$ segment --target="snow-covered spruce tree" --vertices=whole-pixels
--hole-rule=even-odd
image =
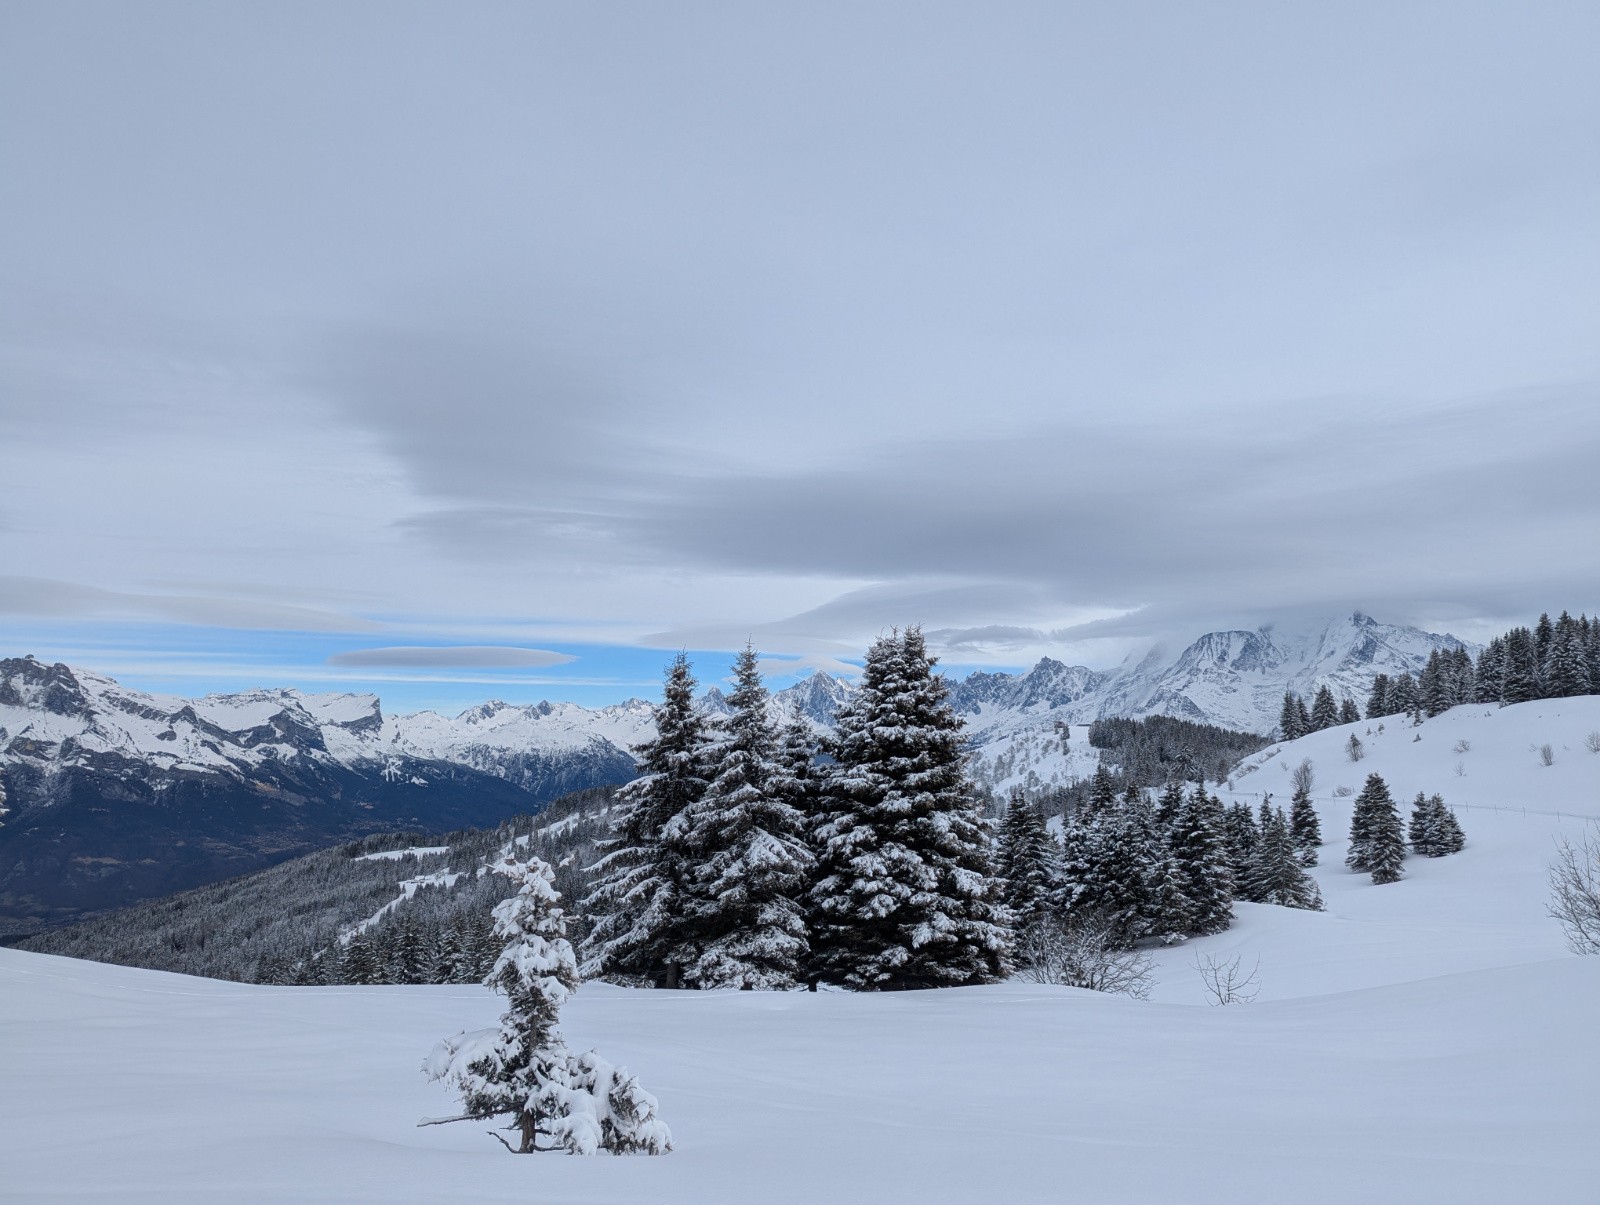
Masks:
[[[1263,813],[1260,825],[1260,838],[1253,853],[1249,881],[1249,898],[1260,903],[1311,910],[1323,910],[1323,902],[1317,883],[1304,870],[1295,852],[1287,819],[1283,812],[1263,804]]]
[[[1233,877],[1238,897],[1248,899],[1246,892],[1247,877],[1254,849],[1259,837],[1256,821],[1248,805],[1241,802],[1237,802],[1228,806],[1224,814],[1224,831],[1227,843],[1230,871]]]
[[[1116,781],[1104,764],[1098,765],[1092,778],[1090,792],[1084,808],[1084,819],[1087,820],[1096,815],[1110,811],[1116,803]]]
[[[1386,673],[1379,673],[1374,679],[1366,706],[1365,719],[1379,719],[1389,714],[1389,695],[1390,679]]]
[[[516,1147],[496,1133],[490,1133],[516,1154],[559,1149],[584,1155],[597,1152],[661,1154],[671,1150],[670,1132],[657,1115],[657,1103],[630,1075],[594,1054],[573,1055],[556,1029],[560,1009],[578,985],[576,958],[565,936],[565,921],[549,864],[535,858],[524,864],[507,854],[492,869],[517,883],[518,893],[494,907],[495,931],[505,944],[485,983],[508,998],[499,1028],[463,1033],[438,1044],[423,1065],[430,1079],[451,1084],[463,1094],[463,1115],[441,1121],[510,1118],[507,1129],[519,1135]]]
[[[1527,628],[1516,628],[1507,634],[1500,695],[1502,703],[1508,705],[1536,700],[1541,696],[1541,684],[1533,634]]]
[[[1570,697],[1588,693],[1589,675],[1584,637],[1577,622],[1564,610],[1556,624],[1545,673],[1548,694],[1552,697]]]
[[[1338,705],[1328,685],[1322,685],[1317,689],[1311,714],[1311,730],[1320,731],[1335,726],[1339,723]]]
[[[1464,846],[1464,835],[1454,815],[1438,794],[1429,797],[1419,792],[1413,804],[1413,809],[1408,828],[1408,836],[1414,852],[1427,857],[1440,857],[1460,851]]]
[[[1051,904],[1059,870],[1060,851],[1047,828],[1043,815],[1018,792],[1013,793],[1002,823],[999,843],[999,869],[1003,885],[1003,900],[1009,911],[1013,926],[1019,935],[1049,919],[1052,914]]]
[[[341,972],[342,982],[359,985],[377,984],[384,981],[384,969],[377,952],[365,933],[359,930],[351,935],[344,947]]]
[[[1206,794],[1203,785],[1196,785],[1180,812],[1169,839],[1179,887],[1188,911],[1186,931],[1193,935],[1218,934],[1228,928],[1233,918],[1231,908],[1235,890],[1222,806],[1217,798]]]
[[[705,988],[788,989],[800,982],[809,953],[804,915],[800,901],[809,879],[813,859],[806,840],[806,818],[774,790],[775,737],[767,711],[768,693],[762,683],[755,650],[747,644],[735,662],[735,684],[714,768],[703,794],[667,823],[667,835],[687,851],[692,863],[681,906],[693,931],[697,956],[683,967],[683,986]]]
[[[1279,724],[1280,738],[1285,741],[1294,740],[1306,734],[1301,723],[1301,710],[1298,696],[1291,692],[1285,691]]]
[[[1155,819],[1159,830],[1164,834],[1170,834],[1176,825],[1184,805],[1183,783],[1174,777],[1163,790],[1157,805]]]
[[[1413,711],[1417,701],[1417,691],[1416,682],[1408,670],[1391,680],[1388,695],[1388,715],[1408,715]]]
[[[1181,888],[1181,872],[1155,819],[1154,810],[1137,787],[1130,786],[1124,796],[1083,819],[1076,817],[1069,821],[1060,885],[1055,896],[1055,911],[1066,922],[1093,916],[1106,924],[1113,940],[1126,947],[1146,937],[1177,938],[1187,931],[1191,910]]]
[[[1339,721],[1340,725],[1357,723],[1362,719],[1360,710],[1353,699],[1346,697],[1340,702],[1339,713]]]
[[[949,705],[943,680],[935,676],[919,628],[878,639],[868,653],[860,687],[840,714],[832,750],[836,764],[815,830],[819,868],[812,896],[814,967],[823,980],[858,990],[894,990],[994,982],[1007,975],[1012,936],[994,877],[992,837],[965,774],[960,718]]]
[[[1380,775],[1372,773],[1368,777],[1353,810],[1347,866],[1356,872],[1371,872],[1374,883],[1388,883],[1400,879],[1400,867],[1405,855],[1404,833],[1399,813],[1386,784]]]
[[[1297,785],[1291,799],[1290,818],[1291,843],[1302,866],[1310,867],[1317,865],[1322,839],[1318,814],[1310,798],[1309,784],[1304,787]]]
[[[663,703],[655,710],[656,737],[637,748],[642,773],[617,792],[611,836],[600,845],[601,856],[590,870],[599,878],[595,889],[581,904],[597,920],[583,947],[585,976],[616,975],[646,980],[660,987],[678,987],[684,968],[699,956],[684,908],[684,889],[691,872],[690,853],[682,844],[683,827],[671,823],[701,798],[706,790],[710,741],[705,722],[695,708],[693,693],[696,683],[686,656],[679,654],[667,669]]]

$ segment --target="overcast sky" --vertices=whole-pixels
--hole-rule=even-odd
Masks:
[[[220,683],[223,664],[353,682],[373,673],[470,685],[493,668],[559,696],[564,674],[602,694],[664,649],[729,650],[748,638],[799,668],[853,657],[886,625],[922,622],[949,664],[1024,665],[1043,653],[1103,665],[1143,638],[1351,609],[1474,635],[1549,608],[1600,606],[1600,5],[1573,4],[1000,4],[72,3],[3,1],[0,8],[0,624],[5,653],[72,651],[102,668]]]

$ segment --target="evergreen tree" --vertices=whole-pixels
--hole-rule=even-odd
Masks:
[[[801,899],[811,870],[812,857],[806,842],[806,817],[772,790],[776,739],[767,714],[768,693],[761,681],[756,652],[748,644],[736,658],[734,691],[727,697],[731,710],[712,776],[702,795],[668,823],[673,835],[693,860],[681,907],[694,933],[697,957],[683,968],[684,986],[707,988],[782,989],[797,984],[809,953]]]
[[[1577,622],[1564,610],[1556,624],[1546,665],[1546,693],[1551,697],[1570,697],[1589,693],[1589,672],[1584,638]]]
[[[1287,690],[1284,695],[1279,724],[1281,739],[1285,741],[1293,740],[1305,735],[1305,730],[1302,726],[1301,719],[1302,708],[1298,696]]]
[[[1103,763],[1097,766],[1092,779],[1089,797],[1086,806],[1086,818],[1111,811],[1114,807],[1116,800],[1116,786],[1114,778]]]
[[[1185,800],[1181,782],[1174,778],[1164,789],[1158,803],[1155,817],[1156,825],[1162,834],[1170,834],[1177,822],[1184,805]]]
[[[350,984],[365,985],[384,982],[384,970],[377,953],[374,949],[370,940],[364,932],[356,931],[345,945],[341,973],[342,981]]]
[[[1438,794],[1428,797],[1419,792],[1414,802],[1407,834],[1413,849],[1422,856],[1439,857],[1460,851],[1464,846],[1464,835],[1453,814]]]
[[[773,762],[769,788],[774,795],[807,819],[809,825],[815,811],[818,797],[823,787],[823,777],[815,763],[819,743],[814,733],[803,721],[793,720],[782,728]]]
[[[1388,697],[1389,715],[1409,715],[1415,710],[1418,700],[1418,689],[1415,681],[1409,672],[1405,672],[1391,680]]]
[[[1392,713],[1389,709],[1389,698],[1390,680],[1387,674],[1379,673],[1374,679],[1366,708],[1365,718],[1369,720],[1382,718]]]
[[[1228,851],[1230,872],[1239,898],[1249,899],[1246,888],[1248,874],[1259,833],[1256,822],[1247,804],[1235,803],[1227,807],[1224,816],[1224,830]]]
[[[1506,635],[1505,657],[1500,697],[1503,704],[1509,705],[1536,700],[1541,696],[1538,662],[1533,633],[1525,628],[1516,628]]]
[[[1019,934],[1036,927],[1050,918],[1059,864],[1059,851],[1046,826],[1043,815],[1018,792],[1013,793],[1003,821],[999,844],[1000,873],[1004,884],[1003,900],[1009,911],[1013,926]]]
[[[1547,612],[1541,614],[1533,633],[1534,657],[1537,675],[1542,679],[1544,670],[1547,664],[1554,637],[1554,627]]]
[[[1362,718],[1358,707],[1352,698],[1346,697],[1340,703],[1338,722],[1342,724],[1358,723]]]
[[[991,835],[965,774],[961,718],[950,708],[943,679],[934,675],[919,628],[879,639],[867,655],[861,685],[840,713],[832,751],[837,765],[817,825],[819,876],[812,893],[818,929],[811,935],[820,974],[830,982],[867,991],[990,983],[1008,973],[1011,933],[994,892]]]
[[[1296,695],[1296,706],[1301,734],[1305,734],[1315,730],[1311,712],[1309,711],[1303,698]],[[1220,776],[1218,781],[1223,780]]]
[[[1319,687],[1316,693],[1311,715],[1311,729],[1316,732],[1338,725],[1338,705],[1329,687],[1324,685]]]
[[[1171,833],[1170,846],[1180,892],[1187,908],[1186,931],[1195,935],[1220,933],[1228,928],[1232,920],[1231,907],[1235,890],[1222,806],[1219,800],[1206,794],[1202,786],[1196,785],[1180,813]]]
[[[401,984],[421,984],[429,981],[428,958],[421,927],[416,916],[409,911],[399,924],[389,955],[386,982]]]
[[[1291,799],[1290,820],[1291,843],[1302,865],[1310,867],[1318,864],[1318,850],[1322,844],[1322,839],[1318,814],[1310,798],[1309,787],[1297,786]]]
[[[1474,675],[1473,700],[1478,703],[1495,703],[1500,701],[1505,670],[1506,644],[1504,638],[1497,636],[1490,641],[1479,655]]]
[[[1429,717],[1441,714],[1451,706],[1450,689],[1442,657],[1438,648],[1434,648],[1430,654],[1419,684],[1423,709]]]
[[[1395,882],[1400,876],[1400,866],[1405,855],[1404,836],[1399,814],[1386,784],[1379,774],[1371,773],[1354,806],[1349,847],[1346,863],[1352,870],[1371,873],[1375,883]]]
[[[1589,668],[1590,686],[1590,693],[1600,694],[1600,616],[1586,620],[1587,629],[1585,639],[1586,659]]]
[[[1296,855],[1287,818],[1281,810],[1272,808],[1264,802],[1259,826],[1260,836],[1253,852],[1248,885],[1248,897],[1256,902],[1300,909],[1322,910],[1323,904],[1317,883],[1305,871]]]
[[[701,954],[684,907],[692,854],[684,843],[689,831],[681,817],[706,791],[710,742],[704,721],[694,707],[694,680],[687,657],[679,653],[667,670],[663,704],[655,712],[656,737],[637,748],[642,773],[617,793],[612,834],[600,847],[602,856],[590,870],[600,877],[582,906],[597,919],[585,945],[585,975],[620,975],[645,979],[664,987],[678,987],[683,970]]]
[[[520,1145],[503,1144],[518,1154],[554,1149],[586,1154],[598,1152],[660,1154],[671,1150],[670,1132],[656,1115],[656,1100],[640,1088],[635,1079],[592,1053],[575,1057],[556,1030],[560,1009],[579,984],[575,955],[565,936],[565,923],[549,865],[535,858],[525,865],[507,855],[493,870],[517,883],[517,893],[494,908],[495,932],[506,944],[485,982],[508,999],[499,1029],[457,1035],[438,1044],[423,1067],[431,1079],[448,1082],[462,1092],[464,1112],[459,1120],[510,1117]]]

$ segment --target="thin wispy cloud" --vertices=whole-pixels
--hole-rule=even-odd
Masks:
[[[541,668],[570,663],[577,660],[576,656],[548,650],[502,646],[395,646],[347,650],[330,655],[326,660],[327,666],[366,669],[380,668],[407,669],[460,668]]]

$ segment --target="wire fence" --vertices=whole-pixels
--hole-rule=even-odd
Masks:
[[[1595,810],[1589,812],[1543,809],[1525,806],[1452,801],[1447,800],[1446,805],[1453,811],[1487,811],[1528,816],[1541,816],[1573,820],[1600,821],[1600,801],[1596,801]],[[1346,795],[1328,794],[1309,796],[1314,801],[1327,802],[1354,801],[1355,793]],[[1269,797],[1278,802],[1279,792],[1243,792],[1236,790],[1232,793],[1236,797],[1258,798]],[[1396,800],[1397,805],[1404,806],[1405,801]]]

